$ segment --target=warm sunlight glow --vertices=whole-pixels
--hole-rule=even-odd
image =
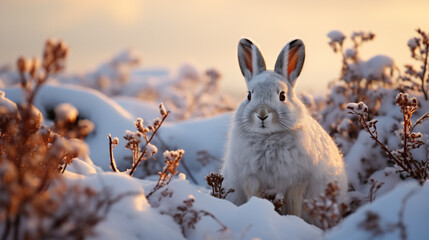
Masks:
[[[5,0],[0,5],[0,24],[2,53],[0,57],[0,64],[12,62],[14,57],[21,54],[30,55],[38,55],[37,49],[47,37],[58,37],[68,42],[73,50],[68,62],[68,71],[83,71],[96,65],[119,50],[131,46],[141,53],[146,67],[163,67],[174,70],[187,61],[203,69],[214,67],[220,71],[224,80],[222,84],[225,91],[243,97],[245,85],[237,64],[236,47],[239,39],[245,37],[254,40],[260,47],[266,59],[268,68],[272,70],[277,55],[286,42],[294,38],[301,38],[305,43],[307,55],[303,70],[297,85],[298,91],[324,92],[327,88],[328,82],[337,78],[341,67],[338,55],[334,54],[327,44],[326,34],[332,30],[339,30],[348,36],[354,31],[373,31],[376,35],[375,40],[362,48],[362,58],[367,59],[376,54],[384,54],[393,58],[400,67],[410,60],[406,42],[415,32],[415,28],[429,29],[426,11],[429,7],[429,1],[373,1],[365,0],[357,2],[343,1],[243,1],[170,1],[136,0],[116,1],[112,0],[76,1],[17,1]],[[27,26],[31,18],[31,27]]]
[[[145,211],[149,206],[146,198],[144,194],[140,194],[134,198],[134,202],[135,208],[137,211]]]

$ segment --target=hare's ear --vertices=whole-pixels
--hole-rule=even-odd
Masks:
[[[248,83],[253,76],[266,70],[266,66],[265,61],[261,53],[257,47],[249,40],[244,38],[239,41],[238,48],[238,56],[239,64],[242,74],[245,78]]]
[[[285,78],[293,87],[295,84],[297,79],[301,72],[304,63],[305,55],[305,48],[303,42],[299,39],[291,41],[285,45],[285,47],[281,51],[277,59],[275,66],[275,71],[285,77]]]

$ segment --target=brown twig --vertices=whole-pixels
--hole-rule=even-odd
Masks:
[[[153,138],[156,134],[158,131],[158,130],[163,123],[165,119],[166,119],[170,112],[171,111],[167,111],[166,113],[162,115],[162,118],[159,125],[156,127],[151,136],[149,139],[146,139],[146,143],[140,156],[136,162],[133,165],[129,173],[130,176],[134,176],[133,175],[137,167],[143,159],[144,154],[145,156],[146,150],[146,146],[151,142]]]
[[[388,156],[396,165],[400,167],[402,172],[407,172],[409,176],[419,181],[422,185],[428,177],[428,161],[418,161],[414,159],[410,151],[419,147],[424,143],[419,139],[422,134],[411,133],[412,126],[411,117],[418,107],[417,98],[408,98],[408,94],[399,93],[396,98],[396,102],[401,108],[401,112],[403,115],[403,131],[404,135],[402,139],[403,148],[402,150],[398,150],[394,153],[383,143],[379,140],[376,126],[377,120],[367,121],[367,115],[368,107],[361,102],[357,104],[350,104],[346,106],[350,113],[358,115],[359,123],[370,135],[372,139],[376,141],[379,146],[386,152]],[[426,117],[424,116],[419,119],[421,123]],[[411,141],[415,144],[410,145]]]
[[[406,169],[406,168],[398,158],[394,156],[388,147],[378,139],[377,132],[376,130],[375,133],[371,131],[363,115],[356,113],[357,114],[358,114],[359,119],[359,123],[363,126],[370,135],[372,139],[376,141],[381,148],[388,154],[388,157],[401,167],[401,168]]]
[[[201,220],[201,218],[200,214],[211,217],[214,220],[221,226],[221,230],[220,228],[219,231],[224,232],[228,232],[230,231],[228,227],[222,223],[219,219],[215,217],[215,215],[207,211],[203,210],[196,210],[192,204],[196,201],[192,198],[188,198],[183,201],[183,205],[181,205],[177,206],[177,212],[173,214],[173,219],[179,224],[182,230],[183,237],[187,237],[185,231],[186,228],[191,229],[195,229],[195,225]]]
[[[158,181],[155,187],[154,188],[146,197],[148,199],[157,191],[163,187],[169,184],[173,176],[178,173],[177,168],[181,160],[184,153],[184,150],[180,149],[176,151],[166,151],[164,154],[166,166],[165,164],[163,171],[158,173],[159,177]]]
[[[216,173],[210,172],[205,178],[208,185],[212,188],[212,193],[210,194],[214,197],[221,199],[225,199],[229,193],[231,193],[235,191],[234,189],[227,189],[229,190],[225,192],[225,190],[222,185],[224,178],[220,173]]]
[[[120,172],[117,167],[113,154],[113,148],[118,144],[115,142],[116,144],[113,143],[111,136],[111,134],[108,134],[109,144],[110,161],[110,165],[111,169],[115,172]]]
[[[370,180],[371,186],[369,192],[368,200],[371,202],[373,202],[375,199],[376,194],[379,189],[384,185],[384,182],[379,182],[376,180],[372,178]]]

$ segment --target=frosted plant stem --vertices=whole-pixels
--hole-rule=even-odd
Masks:
[[[159,128],[160,128],[164,121],[167,117],[169,115],[170,111],[168,111],[164,114],[166,115],[163,115],[159,125],[158,126],[154,131],[150,138],[146,142],[145,146],[143,147],[143,151],[137,161],[133,165],[131,170],[130,171],[129,175],[132,176],[135,171],[137,167],[143,159],[143,157],[146,152],[146,147],[151,141],[156,134]]]

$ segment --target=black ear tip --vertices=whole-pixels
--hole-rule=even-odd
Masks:
[[[300,46],[301,45],[303,46],[304,45],[302,40],[300,39],[296,39],[289,42],[289,49]]]
[[[247,47],[251,47],[253,44],[250,40],[246,38],[242,38],[239,42],[239,46],[240,45]]]

